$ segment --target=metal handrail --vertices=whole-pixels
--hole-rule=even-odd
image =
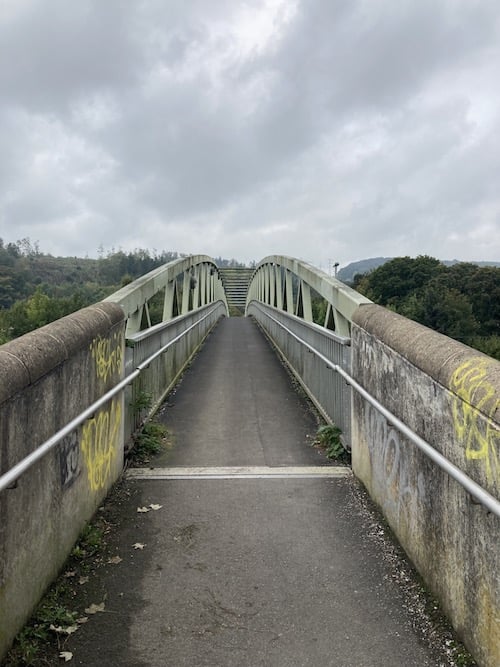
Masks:
[[[13,485],[17,479],[48,453],[69,434],[85,421],[94,415],[98,409],[104,405],[138,377],[142,371],[146,369],[154,359],[158,357],[195,327],[204,321],[218,308],[217,304],[207,313],[141,363],[136,369],[114,387],[89,406],[86,410],[72,420],[7,472],[0,476],[0,492]]]
[[[367,392],[357,381],[338,365],[333,363],[326,357],[283,324],[269,313],[264,314],[319,358],[330,368],[341,375],[345,380],[352,387],[379,412],[400,432],[411,441],[429,458],[454,479],[479,503],[500,518],[500,502],[492,495],[468,476],[464,472],[435,449],[426,441],[413,431]],[[256,301],[255,306],[264,312]]]

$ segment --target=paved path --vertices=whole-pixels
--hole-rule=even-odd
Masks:
[[[330,464],[309,442],[317,427],[313,412],[294,389],[288,375],[251,320],[234,318],[220,322],[160,415],[175,439],[172,451],[155,461],[152,469],[135,473],[137,478],[124,481],[117,520],[122,528],[111,533],[112,549],[124,560],[104,568],[107,575],[89,589],[99,603],[106,596],[106,612],[93,616],[66,645],[74,653],[73,664],[93,666],[154,667],[437,667],[440,663],[413,631],[401,594],[389,576],[389,567],[369,535],[374,522],[362,505],[355,480]],[[136,508],[161,505],[160,509],[139,513]],[[135,543],[145,544],[144,549],[133,549]]]

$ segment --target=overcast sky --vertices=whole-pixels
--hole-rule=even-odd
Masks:
[[[345,263],[366,257],[428,254],[444,259],[500,261],[500,3],[496,0],[70,0],[0,0],[0,235],[6,242],[28,237],[53,255],[96,256],[99,250],[143,248],[218,255],[247,262],[275,253],[297,256],[327,270],[329,261]]]

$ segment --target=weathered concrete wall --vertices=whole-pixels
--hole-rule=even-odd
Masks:
[[[471,500],[462,487],[430,461],[362,398],[353,391],[353,469],[381,509],[402,545],[429,587],[441,602],[447,615],[482,667],[497,667],[500,663],[500,644],[499,519]],[[352,330],[352,371],[354,378],[391,412],[494,496],[499,496],[500,428],[500,363],[474,350],[376,305],[362,305],[355,314]]]
[[[100,410],[18,480],[17,487],[0,492],[0,658],[4,654],[16,633],[23,625],[47,587],[57,575],[84,525],[91,517],[123,467],[123,399],[120,395]],[[124,337],[124,314],[116,304],[98,304],[82,310],[0,347],[0,473],[4,473],[110,389],[123,375]]]

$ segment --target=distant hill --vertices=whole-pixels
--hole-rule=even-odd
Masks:
[[[351,282],[356,274],[363,274],[374,269],[392,259],[391,257],[378,257],[374,258],[369,258],[353,262],[342,268],[338,271],[337,276],[338,279],[346,283]]]
[[[348,283],[352,282],[355,275],[366,273],[376,268],[393,259],[392,257],[377,257],[360,260],[351,263],[339,270],[336,277],[343,282]],[[467,262],[480,266],[487,266],[500,267],[500,262],[488,261],[474,261],[472,262]],[[461,263],[462,260],[453,259],[455,260],[440,260],[447,266],[451,266],[458,263]]]

